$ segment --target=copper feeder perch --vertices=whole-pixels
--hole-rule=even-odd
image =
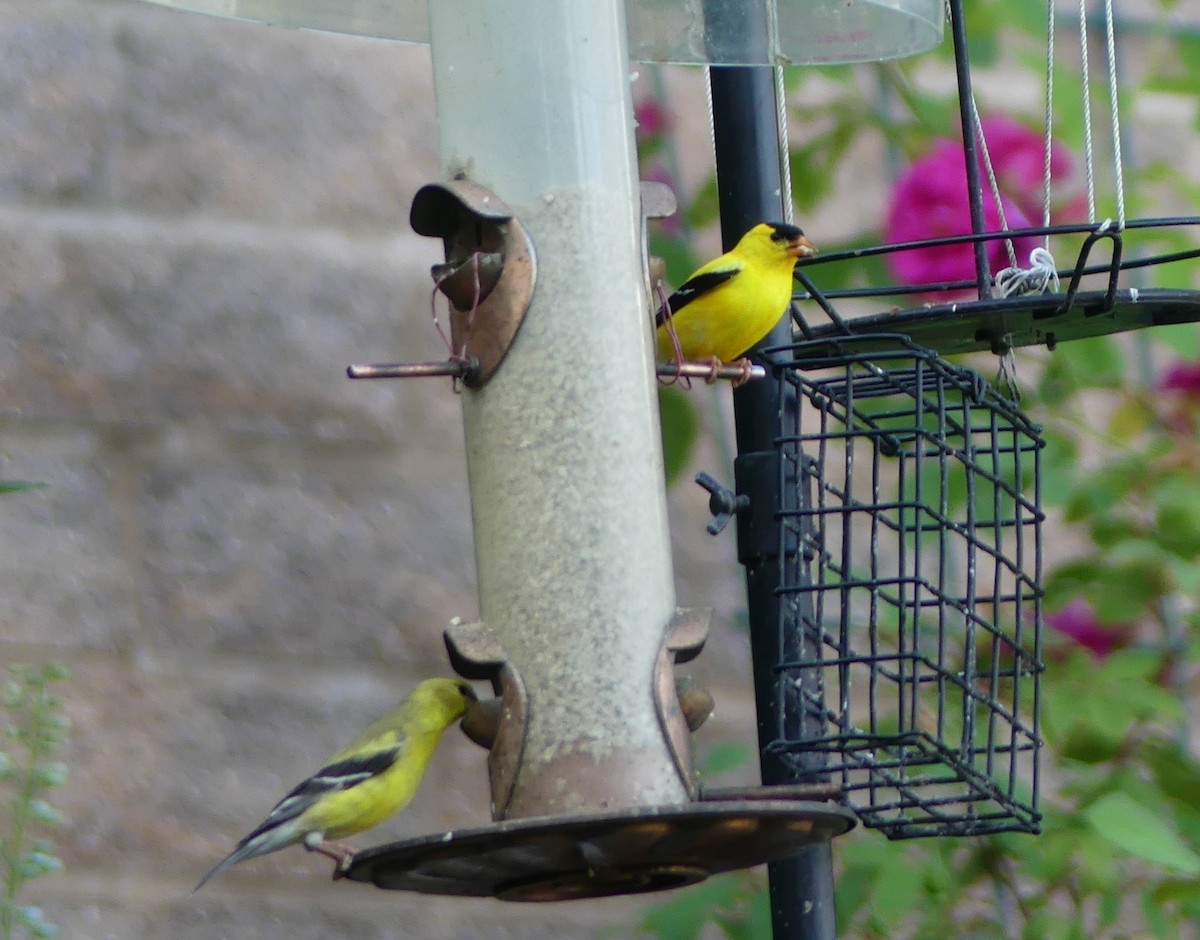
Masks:
[[[463,177],[448,182],[427,184],[415,194],[410,212],[410,226],[419,234],[443,239],[446,261],[430,269],[437,290],[449,300],[451,356],[447,360],[409,363],[351,364],[346,371],[350,379],[449,377],[472,389],[482,388],[497,371],[521,327],[535,288],[537,265],[534,244],[506,204],[490,190]],[[718,365],[695,362],[657,362],[656,373],[661,378],[743,381],[764,378],[767,371],[760,365]],[[665,184],[645,181],[641,185],[643,219],[667,217],[675,212],[675,196]],[[660,259],[647,259],[647,272],[655,269]]]

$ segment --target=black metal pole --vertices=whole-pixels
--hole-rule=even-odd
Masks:
[[[950,19],[955,58],[958,100],[963,143],[972,233],[980,234],[985,231],[984,213],[979,151],[966,31],[962,0],[949,0]],[[991,297],[991,273],[989,267],[987,242],[977,240],[973,244],[978,296],[981,301]]]
[[[794,779],[784,763],[763,749],[780,734],[780,717],[798,706],[781,700],[780,682],[774,667],[781,659],[779,580],[780,548],[775,511],[781,504],[779,457],[774,443],[783,402],[780,383],[768,380],[751,383],[733,392],[738,454],[735,464],[738,491],[752,500],[751,514],[738,520],[739,559],[745,567],[763,784],[781,784]],[[773,75],[771,67],[728,66],[710,69],[722,242],[727,250],[755,223],[782,219],[781,182]],[[836,940],[831,847],[827,844],[811,847],[794,857],[768,866],[774,940]],[[791,340],[790,321],[785,315],[760,346],[784,344]],[[754,7],[762,10],[762,4],[748,4],[738,26],[753,28]]]

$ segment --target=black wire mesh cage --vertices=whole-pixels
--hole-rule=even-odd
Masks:
[[[1014,403],[970,370],[952,364],[898,336],[868,336],[802,343],[773,352],[784,406],[778,441],[781,475],[781,639],[779,737],[768,747],[804,782],[840,781],[846,801],[864,823],[894,838],[1038,830],[1041,523],[1039,480],[1043,439]]]

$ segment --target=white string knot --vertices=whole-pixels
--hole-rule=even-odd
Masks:
[[[995,275],[995,284],[997,292],[1001,297],[1014,297],[1030,293],[1045,293],[1049,291],[1057,292],[1060,288],[1060,282],[1055,261],[1051,253],[1045,247],[1036,247],[1029,254],[1029,266],[1026,270],[1016,266],[1003,269]]]

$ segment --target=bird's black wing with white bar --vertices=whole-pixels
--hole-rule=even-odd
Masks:
[[[239,848],[266,833],[297,817],[324,795],[334,791],[346,790],[382,773],[394,764],[403,749],[398,744],[396,747],[366,755],[344,759],[324,767],[302,782],[280,800],[260,825],[239,843]]]
[[[693,300],[727,282],[739,272],[740,268],[733,267],[695,275],[689,279],[668,298],[667,303],[672,316]],[[656,327],[660,326],[666,321],[666,313],[661,307],[656,316]]]

